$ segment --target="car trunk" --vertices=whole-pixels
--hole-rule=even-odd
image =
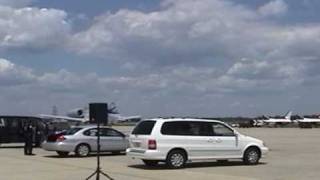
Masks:
[[[48,136],[47,141],[48,142],[56,142],[59,137],[64,136],[71,136],[78,132],[78,131],[82,129],[82,127],[75,127],[70,129],[69,129],[61,132],[52,134]]]
[[[47,142],[56,142],[56,140],[61,136],[65,134],[63,133],[58,133],[56,134],[52,134],[47,137]]]

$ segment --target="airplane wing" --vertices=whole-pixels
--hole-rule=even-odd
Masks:
[[[119,114],[109,114],[109,120],[112,122],[122,122],[131,120],[140,119],[141,119],[141,116],[122,116]]]
[[[39,117],[44,118],[54,119],[63,120],[77,122],[84,122],[88,121],[87,119],[83,118],[74,118],[66,116],[60,116],[52,115],[40,114]]]
[[[122,116],[118,114],[109,114],[109,123],[125,122],[127,121],[141,119],[141,116]],[[74,122],[86,122],[90,120],[86,118],[76,118],[65,116],[48,115],[44,114],[40,114],[39,117],[44,118],[51,119],[64,120]]]

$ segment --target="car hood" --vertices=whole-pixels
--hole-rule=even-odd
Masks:
[[[250,136],[242,135],[242,137],[241,138],[246,141],[250,142],[254,142],[259,144],[263,144],[263,141],[261,140]]]

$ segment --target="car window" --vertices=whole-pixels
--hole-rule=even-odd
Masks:
[[[5,121],[2,117],[0,120],[0,127],[5,127]]]
[[[19,125],[18,120],[18,119],[11,119],[11,128],[18,128],[18,123]]]
[[[124,136],[120,133],[112,129],[107,128],[103,128],[100,130],[100,134],[101,136],[114,137],[122,137]]]
[[[78,132],[78,131],[82,129],[83,128],[76,127],[78,128],[72,128],[68,130],[67,130],[64,132],[62,133],[65,135],[73,135]]]
[[[191,135],[190,127],[188,123],[186,122],[179,122],[173,121],[175,122],[167,122],[163,123],[162,127],[161,128],[161,133],[165,135]]]
[[[92,128],[94,129],[90,129],[83,132],[85,133],[82,133],[86,136],[97,136],[97,129],[96,128]]]
[[[132,132],[132,134],[139,135],[150,135],[154,126],[154,125],[156,121],[146,120],[148,121],[143,121],[136,126]]]
[[[234,136],[234,131],[228,127],[223,124],[219,123],[212,123],[213,130],[214,134],[214,136]]]
[[[166,122],[162,125],[161,132],[162,134],[167,135],[175,135],[194,136],[211,136],[213,133],[212,127],[209,123],[205,122],[184,121],[183,121],[175,121],[171,122]]]

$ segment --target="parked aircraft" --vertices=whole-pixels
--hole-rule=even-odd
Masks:
[[[271,118],[267,116],[264,116],[268,119],[262,120],[264,124],[268,125],[269,126],[276,126],[274,127],[283,126],[294,122],[291,120],[292,112],[292,111],[290,111],[286,113],[285,117],[279,118]]]
[[[79,108],[71,110],[68,114],[67,112],[67,116],[60,116],[54,115],[40,114],[39,116],[43,118],[52,119],[56,120],[67,121],[75,123],[84,123],[89,122],[89,108],[87,107],[83,108]],[[111,103],[111,105],[109,109],[108,110],[108,124],[113,124],[127,122],[137,122],[141,120],[141,116],[123,116],[118,112],[114,103]]]
[[[300,124],[298,125],[303,128],[305,127],[309,127],[309,128],[313,127],[317,127],[320,126],[320,116],[318,115],[315,115],[311,116],[305,116],[301,118],[296,119],[296,121]]]

